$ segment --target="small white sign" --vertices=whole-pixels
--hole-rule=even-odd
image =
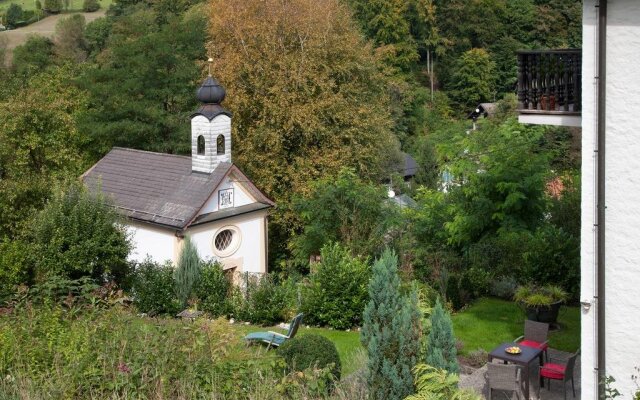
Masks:
[[[223,189],[219,190],[219,209],[229,208],[234,206],[234,197],[233,188],[228,188],[230,189]]]

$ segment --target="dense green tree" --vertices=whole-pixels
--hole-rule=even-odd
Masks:
[[[421,325],[417,301],[417,294],[415,290],[408,296],[400,293],[400,279],[398,275],[396,255],[387,249],[373,265],[373,276],[369,284],[369,301],[365,308],[361,336],[361,341],[367,350],[368,358],[366,375],[371,398],[378,400],[387,399],[391,400],[402,399],[413,393],[412,368],[417,364],[420,347]]]
[[[540,150],[544,140],[545,127],[524,127],[512,118],[503,123],[485,125],[481,131],[461,135],[459,140],[445,151],[450,160],[445,167],[454,178],[447,194],[433,193],[421,199],[419,211],[425,218],[418,217],[415,229],[431,232],[437,237],[446,238],[447,244],[465,246],[478,240],[487,233],[494,233],[500,230],[534,229],[542,222],[547,203],[545,195],[545,184],[549,169],[550,154]],[[438,217],[435,221],[429,215]]]
[[[88,45],[85,36],[85,17],[81,14],[76,14],[59,20],[56,25],[54,37],[55,53],[58,59],[64,61],[69,61],[78,63],[86,60]]]
[[[494,85],[495,81],[494,72],[495,64],[491,59],[489,53],[483,49],[475,48],[463,53],[457,63],[452,77],[453,81],[450,93],[452,100],[466,109],[471,108],[482,102],[492,101],[495,96],[495,89]]]
[[[45,69],[53,63],[54,47],[53,43],[50,39],[37,35],[29,36],[25,43],[16,47],[13,51],[13,58],[12,62],[13,70],[19,75],[27,77]]]
[[[337,329],[347,329],[362,325],[362,315],[367,298],[367,285],[370,275],[370,269],[366,260],[355,258],[349,254],[349,250],[337,243],[328,243],[321,249],[321,258],[319,263],[312,265],[312,271],[309,278],[309,284],[303,288],[303,301],[301,309],[305,314],[305,320],[311,324],[323,326],[330,326]]]
[[[319,254],[320,249],[327,243],[338,242],[350,250],[353,255],[369,256],[379,253],[384,245],[384,236],[390,227],[395,208],[386,202],[386,192],[382,186],[368,183],[360,179],[352,169],[341,169],[337,177],[328,176],[312,183],[310,197],[298,200],[296,209],[304,225],[303,232],[292,240],[293,251],[299,262],[306,263],[310,255]]]
[[[456,347],[456,342],[450,317],[444,309],[438,298],[430,316],[431,328],[427,340],[426,363],[436,368],[443,369],[452,374],[457,374],[459,370],[458,362],[456,356],[457,352]]]
[[[42,211],[33,219],[29,236],[32,242],[31,250],[35,261],[36,279],[43,280],[50,276],[60,276],[72,279],[88,276],[99,281],[110,279],[120,282],[126,278],[129,266],[127,260],[131,246],[126,230],[114,208],[110,207],[99,191],[89,192],[80,182],[75,182],[62,189],[55,190],[53,196]]]
[[[17,4],[11,3],[7,9],[5,13],[4,18],[5,23],[8,27],[13,28],[17,26],[17,23],[21,21],[23,17],[23,9]]]
[[[62,68],[53,68],[31,78],[27,84],[0,103],[0,236],[15,236],[38,209],[42,208],[51,191],[52,183],[60,179],[79,176],[88,165],[82,154],[87,137],[76,128],[75,117],[86,107],[86,94],[70,84],[70,78],[74,73],[74,67],[69,66]]]
[[[272,233],[282,233],[278,239],[269,240],[272,244],[286,243],[289,234],[300,227],[298,217],[292,210],[292,198],[310,192],[309,183],[322,176],[335,175],[343,166],[352,167],[362,179],[379,179],[398,158],[398,145],[392,134],[385,80],[369,47],[355,28],[348,9],[336,0],[250,1],[241,0],[227,1],[217,0],[212,3],[210,24],[211,40],[209,48],[214,60],[212,68],[213,74],[227,90],[226,107],[234,113],[234,160],[279,206],[273,216]],[[219,13],[220,8],[228,11]]]
[[[350,0],[356,18],[369,38],[373,40],[378,52],[387,64],[398,67],[407,71],[419,58],[415,41],[410,30],[410,24],[406,16],[409,2],[402,0]]]
[[[77,81],[79,86],[86,88],[90,95],[88,111],[78,120],[83,131],[90,133],[91,143],[90,150],[93,157],[98,158],[115,146],[120,146],[169,153],[188,153],[190,149],[190,126],[186,116],[197,107],[193,89],[202,71],[194,60],[201,59],[205,53],[204,44],[205,18],[200,14],[192,13],[170,17],[168,24],[157,26],[153,10],[139,10],[133,14],[119,17],[111,28],[98,27],[113,30],[108,40],[108,47],[98,59],[98,66],[87,70]],[[101,31],[97,35],[96,44],[106,41]]]
[[[85,36],[87,46],[90,56],[95,56],[105,49],[113,28],[113,24],[111,20],[107,18],[99,18],[86,25]]]
[[[183,240],[182,247],[174,274],[175,287],[177,297],[183,307],[187,307],[188,303],[193,291],[197,284],[200,277],[202,267],[202,263],[195,245],[189,236],[185,236]]]

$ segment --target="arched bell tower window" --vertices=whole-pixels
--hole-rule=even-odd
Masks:
[[[224,155],[225,153],[225,139],[224,135],[219,135],[217,138],[217,155]]]
[[[205,139],[203,135],[199,135],[197,139],[197,154],[200,155],[204,155],[205,153]]]

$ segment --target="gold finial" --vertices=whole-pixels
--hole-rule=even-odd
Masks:
[[[208,63],[208,69],[210,78],[212,76],[211,73],[211,67],[214,60],[212,59],[214,58],[209,57],[207,61]]]

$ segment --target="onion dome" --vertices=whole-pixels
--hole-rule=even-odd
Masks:
[[[226,93],[224,88],[214,79],[210,76],[208,76],[196,93],[196,98],[201,102],[205,104],[220,104],[224,100]]]

